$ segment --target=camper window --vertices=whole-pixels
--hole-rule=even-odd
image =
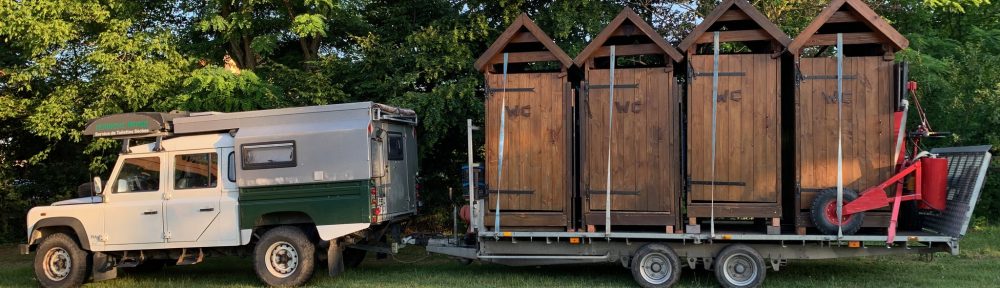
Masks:
[[[144,157],[140,158],[130,158],[124,160],[119,172],[117,180],[112,182],[116,186],[111,189],[117,193],[144,192],[158,191],[160,178],[160,161],[159,157]]]
[[[199,154],[176,155],[174,162],[175,169],[174,176],[174,189],[194,189],[213,188],[217,186],[218,172],[218,161],[216,153],[203,153]]]
[[[297,166],[296,158],[295,141],[283,141],[281,142],[273,142],[246,144],[242,145],[243,163],[243,170],[263,169],[293,167]]]
[[[403,138],[402,134],[394,132],[390,132],[388,135],[388,160],[397,161],[404,160],[404,155]]]

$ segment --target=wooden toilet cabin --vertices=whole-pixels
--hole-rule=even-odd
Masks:
[[[725,0],[683,40],[679,47],[687,56],[687,128],[686,132],[687,162],[687,202],[688,232],[699,233],[700,221],[715,217],[763,218],[767,220],[767,231],[772,234],[779,233],[782,213],[781,180],[781,142],[782,56],[791,39],[746,0]]]
[[[898,152],[903,130],[905,87],[905,65],[894,62],[895,53],[908,47],[908,40],[860,0],[833,0],[789,46],[797,65],[795,104],[796,183],[799,188],[796,194],[797,229],[800,234],[813,225],[809,215],[813,200],[820,191],[837,188],[838,133],[843,145],[843,187],[859,193],[891,177],[901,156]],[[866,212],[862,227],[887,227],[889,223],[889,212]],[[843,91],[838,105],[838,52],[842,52],[841,78]],[[838,106],[842,108],[842,116],[838,116]],[[838,51],[838,34],[842,48]]]
[[[475,68],[484,74],[486,86],[485,117],[486,125],[486,180],[489,193],[485,225],[499,231],[512,229],[566,231],[573,228],[572,211],[573,180],[572,134],[573,130],[572,105],[573,91],[567,79],[567,70],[573,63],[571,58],[524,13],[513,22],[475,63]],[[497,214],[497,200],[500,208]],[[500,220],[495,220],[498,213]]]
[[[608,229],[606,217],[610,209],[610,227],[661,226],[657,230],[672,233],[679,220],[680,170],[680,117],[678,85],[674,75],[674,64],[682,59],[682,55],[630,8],[626,8],[606,26],[575,59],[575,63],[584,70],[585,81],[581,83],[578,116],[580,127],[581,208],[583,220],[589,231]],[[607,200],[610,188],[610,206]]]

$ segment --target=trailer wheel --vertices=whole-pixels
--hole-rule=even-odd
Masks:
[[[681,269],[679,257],[670,247],[660,244],[652,243],[644,246],[639,249],[632,258],[631,265],[631,270],[634,280],[643,287],[650,288],[670,287],[676,283],[680,277]]]
[[[724,249],[716,256],[714,267],[716,278],[722,287],[730,288],[759,287],[764,281],[766,274],[766,268],[763,257],[755,250],[748,246],[741,244],[731,244]]]
[[[814,224],[821,233],[828,235],[835,235],[838,231],[838,226],[842,226],[842,231],[844,235],[853,235],[860,229],[863,221],[864,214],[861,212],[850,215],[845,215],[838,222],[837,215],[837,189],[824,189],[817,195],[812,204],[810,213]],[[855,190],[843,189],[843,199],[845,204],[853,201],[858,198],[858,194]]]
[[[267,231],[256,245],[254,252],[254,265],[255,271],[259,278],[268,285],[285,287],[302,285],[310,279],[314,271],[315,265],[315,245],[303,231],[296,227],[290,226],[282,226]]]
[[[34,271],[41,287],[79,287],[88,278],[88,252],[80,249],[75,240],[66,234],[62,233],[55,233],[44,238],[39,246],[34,259]]]

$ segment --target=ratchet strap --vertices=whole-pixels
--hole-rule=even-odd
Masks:
[[[843,238],[843,194],[844,190],[843,167],[843,145],[842,132],[843,110],[843,81],[844,77],[843,60],[844,56],[843,51],[843,34],[838,32],[837,37],[837,89],[838,121],[837,142],[838,140],[837,169],[837,209],[838,239]]]
[[[502,98],[502,103],[500,107],[500,130],[498,144],[498,169],[497,192],[495,212],[495,231],[498,232],[495,236],[497,239],[500,231],[500,209],[502,178],[504,154],[505,132],[505,120],[506,94],[508,74],[508,64],[509,54],[504,52],[503,61],[503,75]]]
[[[717,124],[717,120],[719,80],[719,72],[720,44],[719,42],[720,34],[719,30],[714,32],[713,49],[714,47],[713,64],[712,93],[712,106],[711,141],[711,183],[710,187],[711,193],[710,232],[711,237],[715,238],[715,219],[714,214],[716,173],[716,162]]]
[[[609,106],[608,145],[606,180],[606,198],[605,221],[605,234],[610,236],[611,230],[611,176],[611,162],[613,139],[613,131],[614,105],[615,77],[616,55],[616,46],[612,45],[610,48],[610,61]]]

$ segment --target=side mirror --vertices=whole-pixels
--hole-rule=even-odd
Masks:
[[[96,176],[92,179],[93,183],[92,181],[94,188],[94,195],[103,195],[103,191],[102,182],[101,178]]]
[[[124,179],[119,179],[117,182],[117,188],[116,192],[119,193],[128,192],[128,181]]]

